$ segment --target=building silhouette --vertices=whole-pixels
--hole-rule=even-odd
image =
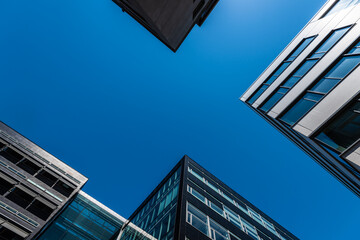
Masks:
[[[360,5],[358,0],[329,0],[261,75],[243,95],[240,99],[297,145],[334,176],[356,194],[360,197],[360,102],[360,86],[359,82],[360,72],[359,64],[360,60]]]
[[[120,7],[155,36],[173,51],[176,52],[194,26],[195,24],[202,25],[219,0],[134,0],[130,1],[126,0],[112,0]]]

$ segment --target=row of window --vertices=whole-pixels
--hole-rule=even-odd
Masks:
[[[46,221],[50,215],[54,212],[56,208],[55,204],[51,203],[40,196],[36,193],[27,188],[11,178],[3,174],[0,174],[0,195],[2,195],[6,198],[43,220]]]
[[[330,10],[325,13],[322,17],[322,18],[333,14],[347,8],[355,5],[359,3],[360,1],[360,0],[338,0],[330,9]]]
[[[236,236],[198,209],[189,203],[187,201],[187,212],[186,221],[191,225],[204,234],[213,240],[240,240],[240,238]],[[248,235],[257,240],[260,239],[256,232],[256,230],[253,226],[243,219],[242,218],[241,224],[243,231],[247,232]]]
[[[257,230],[254,226],[247,222],[247,226],[250,226],[251,231],[249,233],[249,229],[245,228],[243,224],[242,223],[242,219],[239,214],[236,213],[229,208],[227,206],[220,202],[221,207],[217,205],[208,199],[200,193],[188,185],[187,188],[188,192],[208,206],[217,213],[228,220],[229,221],[234,224],[243,231],[253,237],[258,236],[257,231]],[[282,239],[285,240],[285,238],[283,237],[277,232],[272,224],[265,220],[257,213],[251,209],[249,209],[249,212],[253,219],[254,219],[259,223],[265,226],[269,230],[277,236]],[[269,239],[271,239],[270,236]],[[259,238],[254,238],[257,239]]]
[[[280,237],[283,237],[276,230],[274,226],[271,222],[267,220],[258,213],[239,200],[236,201],[231,197],[223,191],[222,191],[203,177],[192,168],[188,167],[188,171],[197,178],[223,197],[230,202],[240,210],[248,215],[256,221],[261,224],[270,231],[276,235]],[[222,210],[220,209],[218,210],[214,208],[216,208],[213,203],[210,207],[221,215]]]
[[[281,120],[290,125],[294,125],[296,123],[312,108],[328,93],[338,84],[344,79],[348,76],[348,74],[358,66],[360,62],[360,42],[358,42],[356,46],[349,51],[343,54],[336,65],[327,71],[323,77],[315,81],[305,92],[299,99],[295,101],[294,105],[283,114],[280,118]]]
[[[267,112],[278,102],[282,99],[284,95],[288,93],[290,89],[302,79],[310,70],[315,64],[319,62],[322,57],[346,34],[350,27],[347,27],[336,30],[329,34],[325,41],[321,44],[310,54],[307,57],[292,74],[289,75],[289,76],[274,92],[260,107],[261,111]]]
[[[72,194],[75,189],[75,187],[68,184],[64,182],[61,178],[51,171],[45,168],[45,166],[39,163],[33,161],[25,157],[13,149],[0,142],[0,155],[18,167],[47,185],[66,197],[68,197]],[[22,179],[27,177],[21,174]]]
[[[0,240],[22,240],[27,238],[30,234],[30,232],[17,224],[13,222],[4,216],[0,215]]]
[[[262,94],[285,70],[301,53],[315,38],[315,36],[304,39],[298,45],[293,51],[280,65],[263,83],[257,91],[251,96],[247,102],[252,105]]]

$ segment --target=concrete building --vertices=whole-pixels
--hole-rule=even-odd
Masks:
[[[0,222],[1,226],[0,231],[0,239],[31,239],[38,234],[41,230],[79,191],[88,179],[42,149],[27,139],[4,124],[0,122]]]
[[[360,60],[360,7],[359,0],[329,0],[261,75],[243,95],[240,99],[296,144],[356,194],[360,196],[360,105],[359,101],[360,95],[360,70],[359,66]]]
[[[292,234],[233,190],[188,157],[184,156],[183,158],[171,171],[151,193],[129,219],[129,223],[137,226],[159,240],[248,240],[252,239],[263,240],[294,240],[298,239]],[[119,240],[133,240],[132,234],[125,223]]]
[[[180,46],[194,26],[195,24],[202,25],[219,0],[134,0],[130,1],[126,0],[112,0],[120,7],[142,25],[155,36],[173,51],[176,52]]]

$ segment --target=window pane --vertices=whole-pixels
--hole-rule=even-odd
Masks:
[[[301,77],[305,75],[309,70],[311,67],[315,65],[315,62],[316,64],[318,60],[308,60],[292,75],[294,76]]]
[[[303,42],[291,56],[294,57],[298,56],[310,43],[315,37],[312,37],[305,39]]]
[[[280,74],[289,66],[291,62],[284,62],[279,68],[273,75],[276,76],[282,75]],[[274,79],[270,82],[269,80],[267,83],[270,84],[276,79]]]
[[[248,100],[248,103],[253,104],[267,88],[268,87],[267,85],[263,85],[260,89],[258,89],[256,93]]]
[[[320,92],[325,94],[329,92],[340,80],[338,79],[328,79],[324,78],[320,80],[311,90],[316,92]]]
[[[201,194],[200,193],[193,189],[192,190],[192,195],[193,195],[201,201],[205,203],[206,202],[206,198]]]
[[[316,52],[326,52],[342,37],[347,31],[350,27],[346,27],[348,28],[345,28],[337,30],[334,32],[332,34],[322,45]]]
[[[193,226],[201,232],[205,234],[206,235],[208,235],[208,229],[207,224],[201,221],[195,216],[193,214],[192,218],[192,222],[191,225]]]
[[[353,111],[360,108],[360,103],[357,103],[352,107],[345,113],[338,117],[315,138],[322,142],[323,142],[334,149],[338,151],[342,152],[351,145],[357,141],[360,137],[360,114]]]
[[[205,223],[207,222],[207,216],[199,210],[194,207],[193,206],[189,204],[188,206],[188,210],[191,214],[195,216],[199,219]]]
[[[212,220],[210,218],[210,227],[216,231],[217,232],[226,237],[227,235],[228,237],[228,234],[226,230],[222,227]]]
[[[209,204],[212,209],[219,214],[223,216],[224,212],[223,214],[223,209],[214,204],[215,203],[210,202]]]
[[[342,79],[343,78],[352,70],[359,64],[360,60],[360,56],[352,56],[350,57],[345,57],[329,72],[326,76],[326,77],[333,78],[338,78]]]
[[[293,76],[289,78],[282,86],[291,88],[293,86],[300,80],[300,77],[295,77]]]
[[[295,124],[298,120],[316,104],[316,102],[310,101],[305,98],[313,98],[313,96],[311,96],[316,94],[314,94],[307,93],[304,97],[297,102],[281,119],[287,123],[291,125]]]

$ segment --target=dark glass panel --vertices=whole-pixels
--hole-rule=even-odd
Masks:
[[[11,162],[16,164],[18,162],[24,157],[12,149],[10,148],[8,148],[0,152],[1,157],[2,156]]]
[[[36,176],[39,180],[43,182],[49,186],[53,186],[57,180],[57,177],[56,177],[50,173],[44,170],[43,170],[39,172]]]
[[[18,168],[19,167],[30,174],[33,175],[41,169],[42,168],[31,161],[27,159],[24,160],[18,164]]]
[[[3,195],[13,187],[13,184],[0,177],[0,195]]]
[[[264,85],[258,90],[257,91],[248,101],[248,103],[253,104],[267,88],[268,86],[266,85]]]
[[[41,202],[37,200],[35,200],[29,207],[27,210],[32,213],[36,216],[45,221],[46,221],[51,214],[52,214],[53,210],[52,208]]]
[[[291,88],[293,86],[300,80],[300,77],[295,77],[293,76],[289,78],[282,86]]]
[[[342,36],[348,31],[350,27],[348,27],[334,31],[330,37],[325,41],[319,49],[317,49],[316,53],[323,52],[327,52]]]
[[[61,181],[58,181],[53,188],[57,191],[64,195],[64,196],[69,197],[74,190],[75,189],[71,187],[67,184]]]
[[[308,60],[292,75],[298,77],[303,77],[312,67],[313,66],[316,64],[318,60]]]
[[[0,226],[0,240],[25,240],[23,239],[25,238],[21,237],[15,233],[4,227]]]
[[[28,207],[30,203],[34,200],[34,197],[29,194],[18,188],[16,188],[12,190],[6,197],[7,198],[15,203],[20,206],[24,208]]]
[[[297,57],[311,42],[315,37],[311,37],[306,39],[305,39],[302,43],[295,51],[291,56],[292,57]]]

